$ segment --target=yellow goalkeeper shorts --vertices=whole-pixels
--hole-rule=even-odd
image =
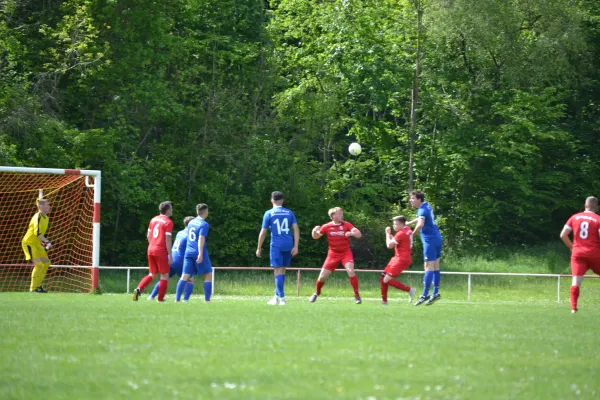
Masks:
[[[24,250],[26,260],[38,259],[43,258],[49,258],[46,251],[39,241],[36,243],[30,243],[23,241],[22,244],[23,252]]]

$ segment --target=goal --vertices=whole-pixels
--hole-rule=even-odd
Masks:
[[[45,236],[52,242],[52,248],[47,252],[51,263],[43,286],[50,291],[88,293],[97,289],[99,284],[100,198],[101,172],[93,170],[79,170],[9,167],[0,167],[0,291],[28,291],[33,264],[25,259],[21,244],[31,218],[37,211],[36,200],[41,197],[48,199],[51,205],[49,228]]]

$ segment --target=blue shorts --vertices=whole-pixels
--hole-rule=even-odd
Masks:
[[[204,257],[204,258],[201,264],[196,263],[196,258],[185,258],[183,265],[183,274],[197,275],[201,275],[213,272],[211,261],[209,257]]]
[[[442,238],[436,238],[426,239],[422,238],[424,263],[425,262],[435,261],[442,257]]]
[[[183,264],[184,261],[183,258],[176,258],[170,266],[169,278],[175,275],[182,276]]]
[[[279,248],[275,247],[270,247],[270,265],[275,268],[288,267],[291,265],[291,258],[292,260],[291,250],[285,251]]]

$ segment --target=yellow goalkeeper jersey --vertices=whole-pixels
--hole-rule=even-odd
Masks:
[[[40,235],[45,235],[48,228],[49,222],[49,217],[47,216],[44,217],[41,212],[37,212],[32,218],[29,224],[27,232],[23,238],[22,242],[26,244],[31,244],[35,245],[40,243],[38,237]]]

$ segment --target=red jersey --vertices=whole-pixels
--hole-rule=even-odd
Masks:
[[[397,244],[395,247],[395,257],[407,258],[411,258],[412,254],[413,232],[409,226],[405,226],[395,234],[394,239]]]
[[[593,212],[586,211],[574,215],[567,221],[566,225],[573,230],[573,242],[572,255],[573,257],[582,256],[600,256],[600,216]]]
[[[173,222],[165,215],[159,215],[151,219],[148,230],[150,239],[148,247],[148,255],[161,255],[168,254],[166,243],[166,236],[171,236],[173,229]]]
[[[340,224],[336,224],[332,221],[323,225],[320,229],[320,233],[327,236],[329,247],[329,251],[340,253],[350,250],[350,238],[346,237],[346,233],[351,231],[356,228],[350,223],[345,221]]]

